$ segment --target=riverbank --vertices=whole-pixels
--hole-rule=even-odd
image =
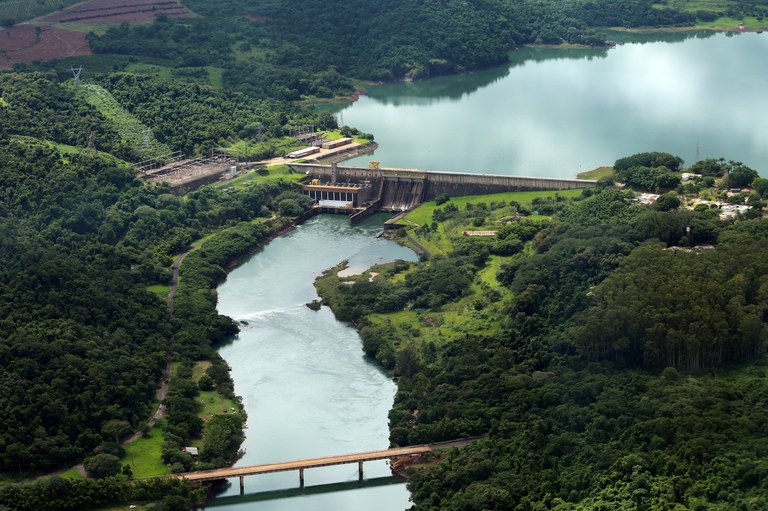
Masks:
[[[347,218],[336,215],[322,215],[305,221],[297,228],[265,245],[256,255],[234,268],[218,288],[218,311],[242,324],[239,335],[220,347],[218,352],[231,368],[231,375],[249,418],[246,438],[241,447],[246,454],[234,467],[383,449],[389,446],[387,420],[396,384],[378,367],[361,356],[361,341],[353,327],[336,320],[327,307],[315,312],[304,305],[318,297],[312,284],[317,274],[347,258],[352,268],[366,268],[377,262],[401,258],[416,259],[415,254],[397,244],[375,237],[381,228],[379,219],[350,226]],[[403,485],[376,489],[362,483],[360,488],[345,490],[343,503],[332,495],[312,497],[314,508],[349,509],[348,499],[354,500],[358,509],[373,501],[396,499],[390,509],[407,508],[407,493]],[[257,493],[283,488],[297,488],[297,474],[282,473],[246,479],[246,499]],[[350,471],[341,466],[308,471],[305,475],[308,487],[350,480]],[[390,473],[383,461],[365,465],[366,482],[372,478],[389,477]],[[302,501],[264,502],[264,509],[299,508],[306,504]],[[221,495],[221,506],[237,502],[239,486],[235,484]]]

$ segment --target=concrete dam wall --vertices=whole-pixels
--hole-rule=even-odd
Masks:
[[[427,171],[414,169],[351,167],[330,165],[291,163],[293,170],[326,182],[371,183],[373,190],[379,190],[377,205],[378,210],[403,211],[412,208],[424,202],[433,200],[439,195],[458,196],[487,194],[514,191],[559,190],[594,187],[597,182],[590,180],[564,179],[445,172]]]

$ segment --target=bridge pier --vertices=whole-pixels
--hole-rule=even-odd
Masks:
[[[241,495],[245,494],[244,493],[244,476],[239,476],[240,492]]]
[[[359,466],[359,480],[361,480],[362,481],[364,476],[363,469],[363,462],[362,460],[358,462]]]
[[[304,473],[304,468],[299,468],[299,472],[300,486],[301,487],[303,488],[305,484]]]

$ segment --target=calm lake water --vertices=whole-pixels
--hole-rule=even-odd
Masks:
[[[513,53],[510,65],[458,77],[441,77],[417,83],[395,83],[372,88],[354,104],[320,107],[335,112],[343,123],[374,134],[381,147],[372,155],[364,155],[347,163],[367,165],[370,160],[379,160],[382,166],[566,178],[602,165],[610,165],[618,158],[645,151],[665,151],[681,156],[689,165],[702,158],[719,157],[741,161],[768,176],[768,33],[705,33],[629,36],[612,33],[609,38],[646,41],[623,43],[612,49],[574,50],[524,49]]]
[[[645,40],[644,44],[627,42],[611,50],[564,50],[526,49],[514,53],[510,65],[473,74],[376,87],[353,105],[323,106],[342,115],[344,123],[375,134],[381,146],[377,153],[356,159],[364,165],[374,158],[387,166],[566,178],[637,152],[655,150],[672,152],[692,163],[697,155],[741,160],[767,176],[768,166],[768,34],[700,34],[631,36]],[[352,327],[337,322],[327,308],[314,312],[303,305],[316,297],[312,280],[324,270],[347,258],[356,272],[384,260],[416,258],[411,251],[375,237],[380,230],[381,217],[352,228],[345,217],[318,216],[288,235],[275,240],[231,273],[219,289],[219,312],[246,322],[239,336],[219,351],[231,366],[237,393],[242,396],[249,417],[243,465],[372,450],[388,446],[387,416],[396,386],[383,372],[363,358],[360,339]],[[307,470],[305,491],[297,491],[298,475],[294,472],[245,478],[245,495],[240,497],[238,482],[208,505],[232,510],[402,510],[409,506],[405,484],[393,482],[385,462],[365,464],[366,481],[359,487],[356,465]]]
[[[336,321],[327,307],[312,312],[304,304],[318,297],[312,283],[321,272],[347,259],[351,269],[363,270],[377,263],[398,259],[417,260],[415,253],[390,241],[377,238],[384,217],[375,216],[358,226],[350,227],[347,217],[324,215],[309,220],[286,236],[276,239],[231,273],[219,288],[219,312],[246,323],[233,341],[219,350],[231,367],[237,393],[242,396],[249,419],[244,448],[246,453],[237,466],[292,460],[381,449],[389,446],[387,417],[395,392],[395,383],[374,364],[364,358],[359,337],[353,327]],[[305,470],[305,491],[298,492],[298,472],[290,472],[248,477],[245,481],[245,496],[239,497],[239,481],[234,479],[228,491],[210,503],[210,507],[224,506],[229,510],[342,510],[379,509],[402,510],[409,506],[406,486],[392,477],[386,462],[364,463],[365,481],[361,488],[349,490],[358,486],[357,464]]]

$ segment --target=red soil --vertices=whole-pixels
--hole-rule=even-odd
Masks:
[[[85,33],[51,26],[40,26],[40,40],[37,40],[35,26],[23,24],[7,29],[0,30],[0,67],[11,67],[15,63],[30,63],[35,60],[43,61],[72,56],[92,54],[87,42]]]
[[[265,23],[270,20],[270,18],[265,16],[249,14],[248,13],[245,17],[252,22]]]

